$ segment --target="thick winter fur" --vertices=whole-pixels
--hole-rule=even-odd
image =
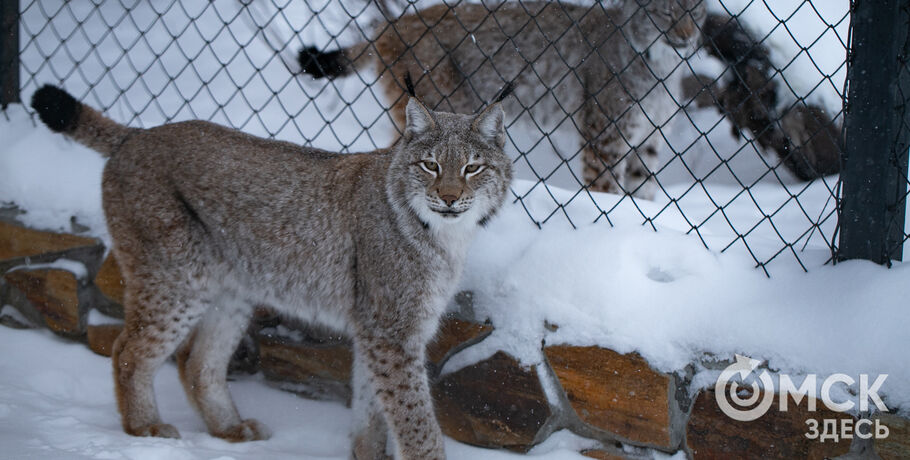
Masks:
[[[779,72],[771,62],[770,51],[764,43],[755,39],[741,23],[742,19],[723,14],[710,14],[702,27],[706,51],[732,68],[727,77],[710,91],[714,96],[707,102],[717,105],[733,123],[733,134],[738,137],[743,129],[749,129],[758,144],[777,153],[781,161],[794,175],[803,180],[809,180],[840,172],[840,128],[822,108],[808,103],[785,104],[782,110],[778,99],[779,83],[774,77]],[[702,77],[706,82],[712,79]]]
[[[417,78],[417,93],[428,106],[465,113],[478,109],[508,82],[516,82],[516,97],[507,103],[507,110],[548,130],[570,118],[581,134],[583,151],[583,178],[592,190],[633,194],[651,198],[655,190],[653,176],[661,134],[655,133],[680,106],[667,94],[677,90],[677,78],[667,78],[697,46],[705,10],[702,0],[626,0],[619,8],[567,4],[559,2],[505,2],[492,8],[481,4],[437,5],[377,27],[377,36],[339,52],[320,54],[313,48],[304,49],[300,57],[304,71],[309,72],[317,61],[323,63],[313,75],[337,77],[374,63],[400,124],[404,121],[405,99],[400,78],[408,72]]]
[[[510,161],[504,153],[503,110],[495,103],[474,117],[430,111],[414,98],[406,107],[406,131],[390,150],[343,156],[259,138],[199,120],[145,129],[125,129],[81,103],[61,119],[75,119],[62,132],[111,156],[103,173],[103,207],[126,285],[124,330],[114,345],[113,358],[116,394],[125,432],[138,436],[179,437],[178,430],[160,419],[151,384],[157,368],[176,351],[180,374],[189,399],[200,413],[212,435],[234,441],[265,439],[270,435],[262,423],[239,417],[225,381],[228,362],[247,326],[253,303],[268,303],[284,313],[350,333],[355,349],[353,458],[372,459],[384,456],[388,431],[392,450],[401,459],[444,459],[443,439],[432,408],[424,362],[425,348],[437,329],[438,320],[459,279],[468,245],[480,222],[490,217],[503,202],[511,176]],[[66,93],[47,87],[36,94],[32,104],[43,120],[54,115]]]

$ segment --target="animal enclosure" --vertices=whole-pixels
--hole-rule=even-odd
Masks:
[[[711,250],[744,253],[768,274],[805,269],[842,258],[868,258],[884,264],[902,257],[907,186],[908,116],[905,103],[910,96],[907,29],[910,1],[896,0],[871,5],[847,0],[786,1],[704,0],[695,3],[671,0],[690,14],[696,5],[707,9],[691,33],[692,47],[679,47],[665,34],[639,44],[642,32],[618,11],[635,4],[637,18],[657,25],[659,16],[638,0],[557,2],[546,11],[534,2],[474,2],[330,0],[160,1],[99,1],[23,0],[2,4],[0,76],[4,106],[30,94],[44,83],[58,84],[120,122],[145,127],[188,119],[206,119],[255,134],[328,149],[354,152],[386,147],[397,139],[399,122],[393,113],[403,99],[389,90],[401,80],[401,61],[416,70],[418,96],[445,110],[454,96],[484,101],[495,96],[479,83],[498,88],[521,76],[522,80],[507,114],[508,146],[517,174],[509,199],[522,205],[535,226],[635,225],[696,235]],[[322,56],[385,36],[405,36],[417,27],[428,49],[439,51],[440,60],[422,60],[407,47],[392,60],[384,60],[376,47],[332,61],[318,60]],[[574,105],[559,91],[591,87],[591,66],[607,59],[611,45],[635,50],[625,66],[604,66],[602,92],[588,92]],[[518,36],[537,33],[561,20],[562,32],[547,31],[537,50],[517,45]],[[593,135],[584,115],[624,97],[618,114],[605,110]],[[594,174],[588,151],[606,132],[618,138],[607,155],[594,154]],[[336,78],[314,78],[312,71],[330,73],[328,65],[346,61],[352,72]],[[527,65],[511,71],[497,66],[508,52],[525,59]],[[634,112],[639,122],[634,135],[615,124]],[[654,80],[641,91],[626,91],[625,84]],[[514,8],[511,25],[503,22],[502,8]],[[632,63],[645,63],[647,72],[633,75]],[[653,186],[647,197],[638,192],[643,182]],[[601,177],[615,186],[602,194]],[[466,55],[479,63],[473,67],[462,66]],[[367,66],[353,62],[365,55],[373,61]],[[438,24],[449,21],[444,37]],[[592,31],[608,31],[601,40]],[[668,31],[682,21],[674,17]],[[638,173],[638,182],[623,179]]]

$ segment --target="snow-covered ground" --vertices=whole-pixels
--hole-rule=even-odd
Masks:
[[[85,347],[65,341],[46,331],[19,331],[0,327],[0,459],[82,460],[87,459],[121,460],[218,460],[347,459],[350,447],[348,436],[351,412],[339,403],[311,401],[267,386],[256,377],[232,382],[230,387],[241,414],[259,419],[274,432],[270,440],[234,444],[209,436],[202,421],[188,405],[173,365],[164,366],[155,381],[162,417],[181,429],[182,439],[136,438],[122,432],[114,399],[110,360],[94,354]],[[526,456],[474,447],[447,440],[446,451],[450,459],[506,460],[530,457],[551,460],[585,459],[577,450],[593,447],[593,443],[566,432],[559,432]],[[668,456],[657,454],[662,460]]]
[[[910,363],[902,354],[910,343],[904,329],[910,322],[910,267],[900,263],[890,270],[863,261],[826,266],[835,219],[823,220],[834,208],[831,193],[836,177],[806,185],[787,177],[763,176],[768,158],[729,135],[730,125],[708,109],[673,122],[671,144],[693,145],[684,158],[666,157],[665,179],[669,195],[652,202],[599,194],[590,195],[518,179],[512,189],[523,200],[510,203],[474,243],[461,288],[474,291],[477,314],[490,318],[497,330],[482,343],[456,356],[445,366],[448,372],[502,348],[528,364],[540,362],[539,343],[599,344],[623,352],[639,351],[656,369],[677,373],[696,362],[694,381],[709,387],[719,372],[701,366],[705,361],[732,359],[734,352],[765,360],[772,371],[794,376],[844,374],[889,374],[881,391],[889,408],[910,415]],[[119,2],[37,2],[24,12],[25,39],[23,96],[27,99],[39,83],[57,82],[118,120],[141,127],[190,118],[209,119],[251,132],[332,149],[365,150],[388,144],[394,137],[391,123],[380,111],[385,102],[354,77],[328,83],[288,77],[289,69],[256,34],[236,2],[138,2],[126,8]],[[157,384],[165,417],[181,428],[186,439],[171,441],[127,437],[117,426],[108,361],[42,332],[0,330],[0,456],[66,458],[297,458],[333,458],[346,456],[348,412],[338,404],[310,402],[269,388],[254,378],[232,384],[241,411],[270,425],[276,436],[268,442],[232,445],[210,438],[186,404],[172,367],[164,368]],[[0,202],[13,202],[29,212],[21,218],[37,228],[70,229],[72,215],[94,235],[107,238],[100,206],[100,172],[104,162],[96,154],[38,126],[20,105],[0,114]],[[784,64],[794,92],[837,112],[842,82],[847,0],[816,2],[817,11],[800,2],[724,0],[734,13],[745,6],[750,24],[769,39],[776,63]],[[331,1],[317,19],[302,2],[290,2],[283,10],[291,30],[303,31],[289,39],[286,59],[303,42],[328,38],[326,29],[339,30],[348,19]],[[577,440],[564,434],[534,451],[545,458],[576,458]],[[512,458],[450,442],[447,447],[452,458]],[[772,278],[752,267],[784,249],[784,242],[795,243],[767,266]],[[838,388],[840,398],[855,398],[856,388]],[[682,159],[701,181],[696,187],[681,163]],[[732,175],[755,185],[745,194]],[[701,137],[692,124],[713,129]],[[555,333],[544,327],[544,321],[560,326]],[[610,208],[609,226],[599,212]],[[739,150],[720,170],[716,165]],[[641,223],[648,216],[657,232]],[[811,45],[812,59],[799,47]],[[546,223],[539,229],[528,216]],[[45,16],[56,16],[46,28]]]

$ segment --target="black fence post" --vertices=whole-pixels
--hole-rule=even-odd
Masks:
[[[11,103],[19,102],[20,83],[19,78],[20,67],[19,62],[19,0],[1,0],[0,5],[0,106],[4,109]]]
[[[891,260],[901,260],[907,192],[908,156],[910,141],[910,72],[908,67],[910,18],[910,0],[854,0],[852,15],[852,39],[848,65],[848,85],[845,122],[844,162],[842,172],[842,193],[839,205],[839,242],[836,256],[838,260],[859,258],[890,265]]]

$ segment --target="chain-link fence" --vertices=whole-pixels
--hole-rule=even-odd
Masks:
[[[44,83],[59,83],[78,98],[133,126],[148,126],[188,119],[205,119],[261,135],[338,151],[372,150],[393,144],[402,122],[403,73],[414,74],[419,98],[440,110],[475,111],[509,81],[517,83],[516,95],[507,102],[509,145],[517,176],[511,191],[535,225],[634,224],[697,235],[710,249],[748,254],[767,273],[784,266],[806,268],[832,260],[836,245],[843,108],[852,3],[848,0],[655,0],[535,2],[474,2],[330,0],[309,1],[257,0],[208,2],[203,0],[103,1],[22,0],[17,18],[19,41],[15,63],[5,53],[0,60],[18,68],[16,92],[26,97]]]

